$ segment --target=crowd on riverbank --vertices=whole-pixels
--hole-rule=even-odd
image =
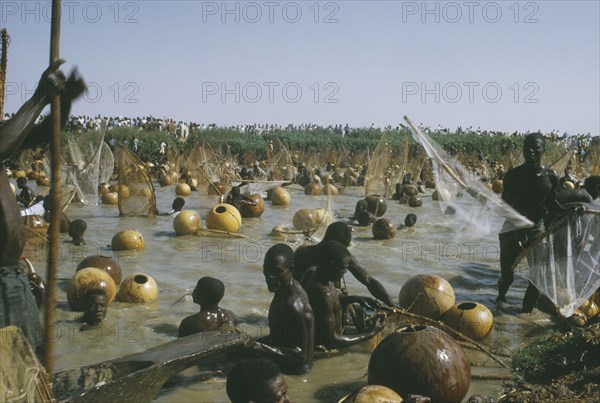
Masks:
[[[255,124],[223,126],[202,123],[177,121],[168,118],[115,116],[111,117],[98,115],[94,117],[79,115],[71,115],[67,122],[63,136],[80,136],[99,130],[106,124],[107,130],[105,141],[113,148],[118,144],[129,145],[143,161],[163,161],[166,152],[181,154],[192,148],[197,142],[206,143],[218,148],[224,146],[228,152],[239,157],[248,156],[254,161],[267,159],[276,144],[281,141],[290,152],[317,152],[322,154],[324,150],[334,150],[336,155],[349,159],[356,155],[359,160],[367,156],[365,152],[374,150],[382,136],[387,135],[386,141],[397,147],[406,146],[405,140],[409,138],[410,154],[414,156],[419,146],[410,140],[410,130],[403,124],[381,128],[373,126],[365,127],[350,127],[347,123],[325,126],[309,123],[283,125],[273,124]],[[487,130],[471,126],[465,128],[459,127],[454,130],[440,125],[431,127],[420,124],[421,129],[427,133],[451,155],[463,158],[493,161],[499,161],[521,149],[524,136],[529,133]],[[600,155],[600,137],[590,133],[580,134],[560,133],[557,129],[543,134],[548,144],[548,157],[554,161],[568,152],[568,159],[578,163],[595,164],[595,155]],[[5,113],[5,120],[13,115]]]
[[[315,131],[326,130],[342,136],[347,136],[358,130],[368,130],[389,131],[394,130],[399,131],[406,130],[407,126],[400,122],[397,126],[388,125],[382,129],[372,124],[368,127],[357,128],[349,126],[349,124],[339,124],[324,126],[312,123],[290,124],[286,125],[263,123],[253,123],[240,125],[220,126],[214,123],[204,123],[179,121],[169,118],[158,118],[151,116],[136,117],[116,116],[107,116],[97,115],[93,117],[82,115],[70,115],[66,127],[66,132],[83,133],[92,130],[99,130],[103,124],[107,125],[109,130],[121,127],[129,127],[144,131],[164,131],[178,138],[185,140],[189,134],[199,131],[218,129],[227,129],[241,133],[261,135],[261,134],[279,131]],[[495,136],[514,137],[525,136],[530,131],[522,132],[517,131],[511,132],[492,130],[488,130],[472,126],[464,128],[458,126],[455,130],[439,125],[435,127],[427,126],[421,123],[419,127],[428,134],[459,134],[472,133],[488,137]],[[555,129],[544,134],[547,140],[562,142],[569,146],[574,142],[584,146],[590,142],[593,136],[591,132],[572,134]],[[14,114],[5,113],[4,120],[10,119]]]

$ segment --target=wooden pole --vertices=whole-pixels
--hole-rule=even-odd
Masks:
[[[55,329],[56,309],[57,268],[59,255],[58,250],[59,232],[62,212],[60,208],[61,202],[61,147],[60,136],[61,132],[60,115],[60,97],[56,96],[52,101],[51,106],[52,129],[51,148],[51,174],[53,207],[50,226],[50,244],[48,256],[47,273],[48,287],[45,308],[45,366],[51,383],[54,370],[54,351],[56,334]],[[50,66],[59,60],[60,28],[61,5],[60,0],[52,0],[51,38],[50,49]]]
[[[0,58],[0,122],[2,122],[4,118],[4,109],[5,87],[6,74],[7,62],[7,49],[10,42],[10,37],[7,31],[4,27],[0,32],[1,39],[2,45],[2,50]]]

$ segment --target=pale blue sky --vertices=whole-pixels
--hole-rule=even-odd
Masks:
[[[249,123],[289,123],[348,124],[352,126],[397,125],[405,114],[429,126],[471,126],[494,130],[554,130],[597,134],[600,130],[600,1],[477,2],[395,1],[259,1],[255,2],[167,1],[108,1],[63,1],[61,56],[66,59],[65,73],[75,64],[90,84],[90,93],[73,107],[73,114],[171,117],[175,119],[225,125]],[[12,38],[8,61],[6,111],[13,112],[19,108],[48,62],[50,24],[47,17],[50,1],[1,1],[0,25],[7,28]]]

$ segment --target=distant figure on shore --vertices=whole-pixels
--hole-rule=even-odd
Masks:
[[[225,288],[224,284],[218,279],[210,277],[203,277],[198,282],[192,294],[194,303],[200,305],[200,312],[194,315],[189,316],[184,319],[179,326],[178,337],[182,337],[201,332],[208,331],[219,331],[223,333],[234,331],[237,323],[237,318],[232,312],[226,309],[219,307],[219,303],[224,296]]]
[[[228,374],[226,385],[226,391],[229,398],[233,403],[244,402],[266,402],[289,403],[291,402],[287,394],[288,388],[284,378],[280,370],[276,364],[266,359],[252,359],[242,361],[235,364]]]
[[[502,199],[535,224],[533,228],[524,228],[499,233],[501,276],[498,283],[498,296],[496,300],[500,302],[506,302],[506,294],[514,279],[514,274],[512,266],[520,252],[534,239],[538,237],[544,230],[544,217],[547,213],[558,214],[566,211],[556,200],[556,194],[558,187],[558,175],[553,171],[542,165],[541,161],[545,148],[545,141],[542,133],[533,133],[526,136],[523,145],[523,154],[525,162],[521,165],[508,171],[504,177]],[[539,294],[537,289],[530,281],[523,300],[522,312],[530,313],[535,305]]]
[[[132,148],[134,152],[135,153],[137,154],[139,150],[140,147],[139,140],[134,134],[132,142]]]

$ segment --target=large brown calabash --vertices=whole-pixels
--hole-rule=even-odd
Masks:
[[[263,214],[265,207],[264,199],[258,194],[250,194],[248,198],[256,204],[254,205],[243,205],[240,211],[242,218],[250,218],[259,217]]]
[[[411,312],[437,320],[440,320],[443,314],[451,308],[455,303],[455,294],[451,285],[444,279],[440,277],[432,275],[416,275],[407,281],[402,287],[399,294],[399,306]]]
[[[365,198],[367,202],[367,211],[374,214],[378,217],[380,217],[384,215],[387,209],[387,201],[384,197],[377,195],[370,195]]]
[[[460,402],[466,395],[470,387],[471,373],[470,364],[461,346],[451,337],[444,332],[436,328],[427,326],[406,326],[398,329],[383,340],[374,351],[370,359],[368,369],[368,383],[386,386],[392,389],[405,398],[410,394],[416,394],[430,397],[432,402]]]
[[[90,256],[81,261],[77,267],[76,271],[89,267],[97,268],[107,272],[111,277],[114,281],[116,285],[121,284],[122,275],[122,271],[120,266],[117,262],[110,258],[105,256],[96,255]]]

